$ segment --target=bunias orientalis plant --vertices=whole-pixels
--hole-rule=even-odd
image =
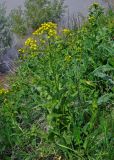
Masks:
[[[58,29],[58,25],[55,23],[51,22],[47,22],[47,23],[40,24],[42,25],[32,33],[32,36],[27,39],[24,44],[24,47],[19,50],[19,51],[24,59],[27,56],[33,57],[38,56],[43,54],[44,56],[46,53],[46,48],[48,51],[48,49],[51,45],[60,41],[60,39],[63,43],[62,37],[64,40],[67,39],[70,35],[71,37],[71,32],[70,30],[66,28],[62,29],[59,32]],[[48,52],[47,53],[48,55]]]
[[[105,28],[99,18],[98,24],[95,28],[89,21],[88,26],[84,26],[77,31],[73,31],[72,36],[69,35],[69,30],[65,29],[64,30],[65,35],[56,39],[52,31],[49,38],[47,33],[52,30],[52,26],[56,24],[50,25],[50,23],[43,24],[25,43],[24,50],[24,54],[28,53],[16,74],[15,78],[12,76],[11,89],[5,96],[5,101],[1,101],[0,116],[0,123],[1,127],[0,134],[0,145],[1,150],[0,155],[3,159],[14,157],[18,159],[30,159],[34,160],[39,159],[48,159],[51,157],[57,157],[61,160],[113,160],[114,154],[113,150],[114,110],[113,108],[114,104],[114,66],[113,59],[114,55],[113,53],[114,47],[113,42],[111,39],[110,32],[112,32],[106,22],[105,24]],[[46,41],[39,45],[39,38]],[[107,14],[104,19],[107,21]]]

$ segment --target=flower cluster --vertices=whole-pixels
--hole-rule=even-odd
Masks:
[[[33,57],[37,56],[39,52],[37,52],[38,50],[42,51],[48,47],[48,45],[52,44],[50,43],[47,42],[51,42],[53,43],[54,40],[58,40],[59,36],[58,37],[57,24],[50,22],[48,22],[46,23],[41,24],[41,28],[40,26],[36,31],[33,32],[31,37],[30,37],[25,41],[24,46],[23,48],[19,49],[19,52],[24,54],[24,58],[29,55],[32,57]],[[69,30],[68,29],[64,29],[65,34],[67,32],[68,34]]]
[[[65,28],[61,31],[65,34],[69,34],[70,32],[70,30],[66,28]]]
[[[65,61],[68,62],[69,62],[73,59],[72,58],[70,55],[66,55],[65,57]]]
[[[8,89],[6,89],[2,88],[1,90],[0,88],[0,95],[3,94],[7,94],[9,92]]]
[[[21,48],[17,51],[20,53],[25,53],[25,50],[22,48]]]
[[[30,48],[30,49],[37,50],[37,41],[36,40],[32,38],[28,38],[25,42],[25,46],[31,47]]]
[[[54,37],[58,36],[57,35],[57,24],[50,22],[46,23],[43,23],[40,28],[38,28],[34,33],[33,31],[33,35],[39,36],[45,34],[47,34],[48,39]]]
[[[90,24],[94,25],[94,24],[96,20],[97,19],[93,16],[89,16],[89,18],[88,19]]]

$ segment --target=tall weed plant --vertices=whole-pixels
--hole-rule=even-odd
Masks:
[[[114,142],[113,134],[114,130],[114,60],[114,43],[113,39],[114,33],[113,15],[105,15],[101,7],[96,2],[90,9],[88,20],[79,30],[73,31],[66,29],[60,30],[58,31],[57,25],[51,22],[42,24],[33,34],[30,38],[26,40],[25,45],[20,51],[22,63],[14,77],[11,80],[11,87],[7,93],[1,93],[0,102],[1,100],[0,115],[0,126],[1,130],[0,135],[0,155],[1,159],[22,159],[33,160],[40,159],[44,160],[48,159],[63,160],[113,160],[114,154],[113,148]]]

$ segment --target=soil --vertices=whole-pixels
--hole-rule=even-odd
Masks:
[[[7,80],[8,75],[4,74],[0,74],[0,88],[2,88],[7,89],[8,87],[8,78]]]

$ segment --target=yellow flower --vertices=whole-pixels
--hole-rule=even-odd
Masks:
[[[32,45],[37,43],[37,41],[36,40],[32,38],[28,38],[25,42],[25,46],[32,46]]]
[[[25,53],[25,50],[22,48],[18,50],[20,53]]]
[[[88,19],[91,24],[94,24],[95,20],[95,17],[93,16],[89,16],[89,18]]]
[[[6,94],[10,91],[7,89],[2,88],[1,90],[0,88],[0,94]]]
[[[37,55],[39,53],[34,53],[37,52],[38,48],[39,49],[41,48],[39,47],[44,48],[45,44],[48,45],[47,41],[53,39],[57,40],[58,38],[57,28],[57,24],[56,24],[52,22],[49,22],[41,24],[41,26],[32,33],[32,36],[27,39],[24,44],[24,50],[22,49],[18,50],[21,52],[25,53],[25,51],[27,50],[26,54],[27,53],[28,53],[27,56],[29,53],[29,56],[33,57]],[[25,54],[24,56],[26,56]]]
[[[61,31],[65,34],[69,34],[70,32],[70,30],[66,28]]]
[[[70,62],[72,58],[70,55],[68,55],[65,57],[65,61]]]
[[[38,50],[36,49],[38,48],[36,44],[32,44],[30,47],[30,49],[34,50]]]
[[[57,24],[50,22],[45,23],[41,24],[41,28],[40,26],[34,33],[33,31],[33,35],[38,36],[40,36],[44,34],[47,34],[51,37],[53,37],[57,35]],[[49,38],[49,37],[48,36],[48,38]]]

